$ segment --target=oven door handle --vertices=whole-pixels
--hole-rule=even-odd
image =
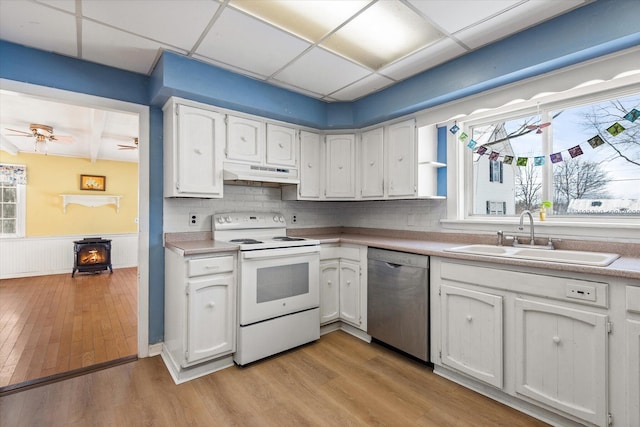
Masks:
[[[277,258],[288,256],[306,255],[320,252],[320,248],[317,244],[312,246],[303,246],[288,248],[282,248],[246,251],[241,252],[241,259],[254,259]]]

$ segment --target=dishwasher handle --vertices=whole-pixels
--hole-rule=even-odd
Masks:
[[[395,269],[403,266],[402,265],[402,264],[391,263],[389,262],[384,262],[385,265],[390,268]]]

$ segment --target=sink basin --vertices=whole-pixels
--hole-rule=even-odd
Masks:
[[[509,247],[477,244],[444,249],[450,252],[490,256],[532,260],[539,261],[563,263],[596,266],[607,266],[619,257],[619,254],[582,251],[560,250],[550,250],[530,248]]]

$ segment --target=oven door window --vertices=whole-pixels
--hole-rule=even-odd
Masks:
[[[296,264],[259,268],[256,273],[257,282],[256,297],[256,301],[258,304],[292,297],[309,293],[309,263],[300,263]]]

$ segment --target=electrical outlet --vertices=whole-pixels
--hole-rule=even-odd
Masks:
[[[297,223],[297,215],[294,214],[292,217],[292,223]]]
[[[190,212],[189,215],[189,225],[191,226],[195,226],[199,225],[199,218],[198,214],[194,212]]]

